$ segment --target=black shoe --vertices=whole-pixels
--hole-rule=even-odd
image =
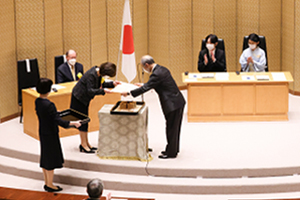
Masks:
[[[96,151],[98,149],[95,147],[90,147],[91,150]]]
[[[83,145],[81,145],[79,146],[80,152],[89,153],[94,153],[96,152],[92,150],[88,151],[81,146]]]
[[[163,155],[159,155],[158,158],[162,159],[175,158],[178,156],[175,156]]]
[[[58,186],[57,185],[57,189],[55,189],[51,188],[46,185],[44,185],[44,187],[45,191],[50,192],[58,192],[64,190]]]
[[[153,152],[153,149],[152,148],[148,148],[148,152]]]
[[[163,155],[167,155],[167,152],[165,151],[161,151],[162,156]]]

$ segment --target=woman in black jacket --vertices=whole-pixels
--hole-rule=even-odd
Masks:
[[[74,87],[72,91],[71,103],[70,108],[76,110],[81,113],[88,115],[89,103],[93,99],[95,95],[105,95],[105,93],[109,93],[111,91],[103,88],[112,88],[121,83],[119,81],[115,81],[105,82],[105,77],[114,77],[116,74],[116,65],[107,61],[106,63],[101,64],[101,66],[95,66],[88,70],[78,82]],[[96,148],[91,146],[88,141],[88,124],[84,124],[79,128],[79,132],[81,141],[79,148],[80,152],[89,153],[95,153]]]
[[[45,182],[44,189],[49,192],[55,192],[63,190],[58,186],[54,186],[53,183],[54,169],[63,167],[62,165],[64,162],[60,141],[58,131],[59,133],[58,125],[66,128],[72,125],[78,127],[82,124],[78,121],[73,122],[62,120],[59,115],[54,104],[55,103],[50,102],[47,98],[51,90],[51,87],[53,83],[52,80],[45,78],[41,78],[38,82],[36,87],[37,91],[40,95],[35,101],[36,111],[39,121],[39,134],[41,154],[40,157],[40,166],[43,170],[44,178]]]

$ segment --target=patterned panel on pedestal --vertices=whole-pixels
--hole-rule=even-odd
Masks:
[[[70,49],[74,49],[77,53],[77,61],[83,64],[84,68],[84,72],[91,68],[91,52],[90,21],[90,0],[63,0],[63,28],[64,48],[64,52]]]
[[[0,98],[0,118],[6,117],[10,115],[14,114],[18,112],[17,89],[17,72],[16,67],[17,63],[16,62],[15,35],[14,12],[14,1],[10,0],[11,1],[0,1],[0,13],[1,11],[0,19],[1,23],[0,24],[0,41],[1,39],[0,48],[0,56],[1,64],[0,71],[1,77]]]
[[[147,134],[148,126],[147,121],[148,111],[148,107],[144,108],[136,115],[109,114],[113,106],[114,105],[110,105],[106,104],[108,105],[104,105],[98,113],[100,127],[98,141],[98,149],[97,154],[100,158],[107,159],[129,159],[145,161],[150,158],[147,152],[148,150],[148,138]]]

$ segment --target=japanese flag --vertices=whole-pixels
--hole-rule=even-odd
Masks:
[[[127,78],[128,82],[130,82],[135,78],[137,73],[136,70],[136,65],[134,47],[131,18],[130,11],[130,7],[129,0],[125,0],[123,15],[122,30],[121,36],[120,49],[122,52],[122,72],[125,76]]]

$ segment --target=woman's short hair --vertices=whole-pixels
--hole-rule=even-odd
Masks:
[[[53,83],[53,81],[47,78],[40,78],[37,83],[36,88],[37,92],[41,94],[46,94],[51,91],[51,87]]]
[[[207,42],[210,37],[210,42],[214,44],[218,42],[218,37],[217,36],[213,34],[209,34],[205,39],[205,42]]]
[[[251,40],[255,42],[260,42],[259,36],[257,34],[253,33],[252,33],[248,36],[248,40]]]
[[[116,74],[116,65],[114,63],[108,62],[106,62],[102,64],[101,63],[100,67],[96,67],[100,69],[100,75],[102,76],[106,76],[106,75],[110,77],[114,77]]]

